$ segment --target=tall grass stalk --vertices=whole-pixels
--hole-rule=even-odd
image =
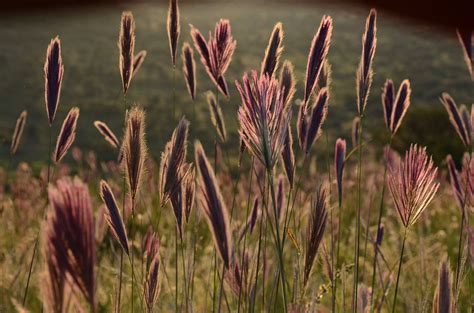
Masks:
[[[405,244],[408,233],[408,227],[405,227],[404,232],[401,250],[400,255],[399,263],[398,267],[397,278],[395,287],[394,300],[393,299],[392,313],[396,313],[395,312],[397,297],[398,289],[399,285],[399,281],[402,267],[404,252],[405,248]]]
[[[33,269],[34,262],[39,241],[39,230],[38,232],[33,249],[33,253],[29,263],[28,275],[23,297],[22,305],[25,306],[27,298],[29,286]],[[50,123],[49,128],[49,133],[48,156],[47,177],[46,192],[50,182],[51,163],[52,145],[52,126]],[[43,219],[47,218],[46,217],[47,212],[47,208],[45,208],[43,214]],[[46,198],[48,198],[47,195],[47,191],[46,194]]]

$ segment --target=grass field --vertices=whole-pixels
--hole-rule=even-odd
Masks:
[[[237,46],[226,77],[229,84],[230,99],[219,98],[227,128],[227,142],[220,142],[212,125],[205,93],[214,89],[195,49],[197,76],[197,98],[192,103],[183,78],[181,57],[173,79],[166,27],[167,4],[137,4],[125,7],[76,8],[68,11],[38,11],[0,17],[0,64],[0,135],[5,144],[0,150],[0,307],[0,313],[11,312],[204,312],[443,312],[443,304],[465,313],[473,309],[474,230],[471,219],[474,205],[474,161],[472,157],[474,112],[457,120],[458,132],[467,137],[463,146],[439,98],[446,91],[459,103],[472,104],[474,91],[456,35],[379,12],[377,18],[377,48],[373,64],[374,78],[358,143],[351,143],[352,120],[356,115],[356,77],[368,8],[357,8],[320,2],[316,5],[238,1],[187,4],[182,0],[180,54],[183,41],[191,42],[189,23],[207,34],[220,18],[229,18]],[[282,60],[293,61],[297,81],[291,126],[296,158],[287,170],[289,148],[282,140],[287,120],[275,121],[273,113],[286,117],[287,111],[275,97],[268,110],[261,110],[261,99],[243,106],[239,120],[236,113],[242,101],[234,82],[251,69],[259,70],[271,30],[281,20],[285,34]],[[334,29],[328,59],[333,69],[327,120],[323,120],[322,135],[306,150],[311,133],[295,123],[305,86],[305,74],[310,44],[324,14],[332,16]],[[48,166],[48,125],[44,101],[44,64],[46,47],[59,34],[65,71],[59,107],[53,128],[53,145],[63,119],[74,105],[80,108],[77,133],[63,160]],[[119,68],[119,50],[117,46],[121,13],[131,9],[136,21],[136,52],[146,50],[148,54],[124,99]],[[388,135],[384,122],[381,94],[385,79],[393,78],[396,90],[403,79],[410,79],[412,93],[408,110],[390,150],[384,150]],[[102,119],[122,139],[125,109],[135,103],[140,104],[126,117],[122,161],[92,123]],[[18,152],[10,157],[10,138],[20,111],[28,109],[28,118]],[[447,170],[446,156],[452,153],[455,164],[462,164],[461,154],[468,151],[463,168]],[[184,114],[190,122],[188,144],[179,144],[187,125],[179,120]],[[265,86],[266,76],[258,78],[260,87],[280,91],[277,83]],[[244,139],[249,149],[239,155],[239,140]],[[146,112],[145,135],[141,131],[142,119],[141,108]],[[426,151],[409,147],[410,142],[427,146]],[[394,101],[394,112],[405,104]],[[173,117],[173,95],[176,99],[176,113]],[[144,309],[153,299],[156,307]],[[318,97],[327,89],[318,87]],[[144,152],[145,138],[149,157]],[[409,148],[411,157],[403,158]]]

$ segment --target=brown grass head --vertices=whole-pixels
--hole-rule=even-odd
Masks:
[[[471,129],[471,125],[467,124],[465,119],[462,116],[453,98],[447,93],[443,93],[440,99],[446,110],[449,116],[450,121],[452,125],[458,134],[466,148],[469,147],[471,143],[471,134],[468,129]]]
[[[308,117],[305,112],[300,112],[298,118],[306,121],[298,123],[298,135],[302,150],[307,154],[309,153],[314,142],[321,136],[322,130],[322,126],[326,120],[328,107],[329,98],[328,87],[323,87],[325,88],[320,89],[313,105],[311,109],[311,113]],[[300,111],[304,110],[305,106],[301,106]]]
[[[129,246],[127,233],[124,224],[123,219],[121,215],[113,193],[106,181],[102,180],[100,182],[100,196],[104,203],[107,209],[105,213],[106,220],[111,230],[113,235],[119,243],[123,249],[126,254],[129,255]]]
[[[196,88],[196,76],[194,54],[193,50],[189,44],[186,41],[183,45],[182,52],[183,72],[188,91],[192,99],[195,100]]]
[[[464,206],[464,194],[465,194],[462,186],[461,179],[457,170],[456,167],[455,163],[451,155],[446,156],[446,162],[447,164],[450,181],[451,186],[455,196],[455,198],[460,209],[463,210]]]
[[[133,74],[134,55],[135,41],[135,23],[132,12],[126,11],[122,13],[121,21],[121,25],[118,44],[119,50],[119,66],[122,82],[123,93],[126,94],[130,85]]]
[[[282,67],[280,74],[280,88],[283,95],[285,106],[286,108],[290,107],[296,90],[295,88],[296,84],[296,80],[294,74],[294,68],[293,64],[289,61],[285,60]]]
[[[473,30],[465,29],[457,29],[457,35],[463,50],[464,58],[470,75],[472,80],[474,81],[474,32]]]
[[[27,115],[27,111],[25,110],[23,111],[22,111],[18,118],[16,122],[15,128],[12,137],[12,139],[10,147],[10,154],[12,155],[16,154],[18,148],[21,140],[25,125],[26,125]]]
[[[220,105],[217,103],[215,95],[210,91],[207,94],[207,100],[209,108],[211,119],[211,121],[215,128],[217,133],[219,136],[222,142],[226,142],[227,136],[225,124],[225,119],[224,119]]]
[[[149,267],[148,270],[147,276],[144,282],[143,290],[145,306],[147,313],[151,313],[154,311],[154,307],[156,303],[160,290],[160,274],[159,276],[160,265],[159,254],[156,254],[153,258]]]
[[[280,57],[283,51],[283,47],[282,42],[283,42],[284,34],[282,27],[282,23],[278,22],[275,26],[269,39],[268,45],[266,49],[264,58],[261,65],[261,75],[267,75],[271,78],[275,72],[278,68],[279,62]]]
[[[167,20],[167,29],[171,58],[173,66],[174,68],[176,65],[176,57],[178,44],[180,33],[180,16],[179,11],[178,0],[169,0],[169,6]]]
[[[227,209],[225,204],[216,178],[213,170],[199,141],[195,142],[195,160],[199,175],[198,184],[200,192],[199,196],[200,206],[204,213],[214,240],[215,246],[226,268],[229,269],[230,265],[232,248],[231,238],[231,234]]]
[[[284,143],[284,147],[282,151],[282,156],[283,164],[285,172],[286,175],[290,185],[292,187],[294,182],[295,162],[295,157],[293,147],[293,138],[291,128],[292,127],[288,127],[287,132]]]
[[[376,21],[377,13],[375,9],[371,9],[370,13],[366,20],[365,31],[362,38],[362,51],[356,79],[357,83],[357,108],[359,116],[363,115],[367,102],[369,93],[373,78],[372,63],[375,54],[377,41],[376,32],[377,32]]]
[[[183,181],[182,185],[184,196],[184,210],[186,221],[187,222],[189,222],[194,204],[195,196],[195,170],[193,166],[192,166],[188,173],[185,177]]]
[[[141,50],[134,56],[133,63],[132,77],[134,77],[135,76],[142,65],[147,55],[147,51],[145,50]]]
[[[346,141],[340,138],[338,138],[336,142],[335,149],[335,155],[334,164],[336,172],[336,177],[338,190],[339,202],[341,203],[342,199],[343,183],[343,174],[345,162],[346,154]]]
[[[141,184],[144,173],[144,166],[147,153],[147,149],[145,139],[145,111],[136,104],[128,113],[125,133],[123,145],[123,154],[125,165],[125,172],[130,194],[133,202],[136,198],[136,195]]]
[[[73,107],[69,112],[64,121],[61,128],[57,141],[55,151],[53,157],[53,161],[58,164],[66,154],[69,149],[73,143],[75,139],[77,123],[79,116],[80,111],[78,107]]]
[[[113,147],[117,149],[121,146],[121,145],[115,134],[113,132],[108,126],[105,122],[100,121],[96,120],[95,122],[94,120],[94,125],[98,131],[102,134],[107,142]]]
[[[396,133],[401,124],[402,121],[410,105],[410,98],[411,94],[410,81],[406,79],[401,83],[393,104],[392,112],[390,120],[391,124],[390,125],[390,129],[392,136]]]
[[[359,117],[355,117],[353,120],[352,124],[351,133],[352,144],[352,148],[356,148],[358,146],[359,142],[359,133],[360,123],[360,119]]]
[[[433,306],[432,313],[454,313],[454,307],[452,287],[452,275],[449,264],[449,261],[445,260],[440,264],[438,276],[438,283],[435,292],[433,302]]]
[[[61,48],[61,43],[59,37],[54,37],[47,48],[46,59],[44,66],[45,84],[45,97],[46,109],[50,126],[51,126],[55,117],[59,103],[64,70],[64,67],[62,63]]]

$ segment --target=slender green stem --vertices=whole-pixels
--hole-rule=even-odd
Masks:
[[[183,279],[185,295],[185,299],[186,311],[187,313],[189,309],[189,302],[187,285],[186,280],[187,275],[186,274],[186,269],[185,258],[184,249],[185,251],[184,243],[182,237],[180,237],[181,253],[182,262],[183,272]]]
[[[359,266],[360,240],[361,218],[361,199],[362,169],[362,148],[361,144],[362,140],[362,122],[364,116],[360,115],[360,123],[358,131],[358,147],[359,145],[358,154],[358,164],[357,177],[358,181],[357,194],[357,207],[356,230],[356,242],[354,254],[354,263],[355,265],[353,281],[353,287],[352,310],[353,312],[357,312],[357,304],[358,282]]]
[[[23,298],[23,303],[22,301],[23,306],[26,304],[27,296],[33,268],[34,260],[35,260],[36,252],[39,241],[39,230],[38,232],[33,249],[33,252],[29,265],[28,275]],[[49,136],[48,157],[48,161],[47,178],[46,192],[50,183],[51,161],[52,139],[52,125],[50,125],[49,130]],[[46,216],[47,209],[45,209],[43,215],[44,215],[43,219],[47,217]],[[46,198],[48,199],[47,191],[46,194]]]
[[[224,289],[224,283],[225,265],[223,261],[222,269],[222,273],[220,279],[220,287],[218,302],[218,312],[220,313],[221,311],[222,297]]]
[[[131,281],[131,312],[133,313],[134,311],[134,286],[135,282],[134,277],[134,267],[133,238],[133,234],[132,229],[133,231],[134,218],[135,202],[133,198],[132,199],[132,222],[130,228],[131,250],[130,248],[130,258],[132,274]]]
[[[173,91],[172,95],[173,99],[172,118],[172,121],[176,120],[175,119],[176,111],[176,69],[174,65],[173,64],[172,73],[172,87]]]
[[[215,249],[214,250],[214,261],[213,270],[214,274],[213,281],[213,285],[212,304],[212,312],[214,313],[215,311],[216,298],[217,288],[216,280],[217,272],[217,253]]]
[[[396,283],[395,287],[395,291],[393,303],[392,312],[393,313],[395,312],[397,297],[399,282],[401,271],[403,260],[405,245],[406,240],[408,232],[408,228],[406,226],[405,228],[404,234],[400,256],[398,270]]]
[[[179,312],[178,300],[179,286],[178,278],[179,274],[179,266],[178,261],[179,257],[178,250],[178,230],[176,226],[175,228],[175,311],[178,312]]]

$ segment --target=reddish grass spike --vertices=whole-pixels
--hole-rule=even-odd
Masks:
[[[87,186],[78,178],[65,177],[59,180],[55,186],[49,186],[48,190],[50,209],[47,220],[44,227],[46,236],[46,245],[50,246],[50,254],[46,256],[46,259],[54,259],[59,269],[64,272],[74,285],[76,290],[80,291],[91,307],[91,311],[95,312],[96,304],[96,274],[95,270],[96,256],[96,250],[95,233],[92,208],[92,203]]]
[[[464,191],[461,185],[461,179],[457,170],[456,167],[455,163],[451,155],[446,156],[446,161],[448,168],[448,170],[451,186],[455,196],[455,198],[460,209],[461,211],[464,207]]]
[[[445,107],[452,125],[460,137],[464,145],[468,148],[471,143],[471,135],[468,131],[468,127],[465,125],[465,121],[461,115],[455,102],[451,96],[447,93],[443,93],[440,100]]]
[[[183,72],[188,91],[192,99],[195,100],[196,88],[195,64],[194,58],[194,54],[193,50],[189,44],[186,41],[183,45],[182,52]]]
[[[351,131],[352,129],[351,135],[352,143],[352,147],[355,148],[358,146],[358,141],[359,133],[360,121],[359,117],[356,117],[353,119]]]
[[[110,129],[106,123],[96,120],[98,121],[94,121],[94,125],[97,129],[104,137],[107,142],[113,147],[118,149],[120,147],[120,143],[116,136]]]
[[[291,103],[295,94],[295,90],[296,80],[294,76],[294,68],[293,64],[289,61],[285,60],[282,67],[280,74],[280,88],[283,95],[285,106],[287,108],[291,107]]]
[[[141,50],[136,54],[134,58],[133,63],[132,77],[134,77],[142,65],[147,55],[147,51],[143,50]]]
[[[183,210],[185,214],[186,222],[189,222],[191,215],[192,209],[194,205],[195,195],[195,171],[193,165],[184,179],[182,185],[183,190],[184,194],[184,210]]]
[[[122,82],[123,93],[126,94],[130,85],[133,74],[134,55],[135,41],[135,22],[132,13],[128,11],[122,13],[121,21],[121,25],[118,44],[119,50],[119,66]]]
[[[79,108],[73,107],[69,112],[64,121],[61,128],[60,133],[57,140],[55,151],[53,157],[53,161],[58,164],[66,154],[69,149],[74,141],[76,132],[77,121],[79,117]]]
[[[287,133],[285,137],[283,150],[282,151],[282,157],[285,173],[289,182],[290,186],[293,186],[294,181],[295,161],[295,157],[293,147],[293,138],[291,130],[291,126],[287,128]]]
[[[415,145],[411,145],[409,151],[406,152],[404,161],[397,168],[389,167],[388,186],[391,193],[397,210],[400,216],[403,225],[407,228],[413,225],[418,219],[434,197],[439,187],[439,183],[436,181],[438,168],[434,166],[433,160],[426,154],[426,148],[420,148]]]
[[[345,165],[346,149],[346,141],[340,138],[339,137],[336,141],[335,148],[335,153],[334,164],[336,172],[336,176],[338,191],[339,199],[342,199],[342,193],[343,189],[342,189],[344,165]]]
[[[18,118],[16,122],[15,128],[13,133],[10,148],[10,154],[12,155],[16,154],[19,145],[21,140],[24,129],[26,123],[27,115],[27,111],[25,110],[23,111],[22,111]]]
[[[392,125],[391,118],[394,105],[395,95],[395,94],[393,81],[391,79],[387,79],[384,85],[382,95],[382,103],[384,115],[385,124],[388,130],[391,131],[391,123]]]
[[[310,215],[306,229],[306,242],[304,264],[303,286],[307,285],[311,272],[312,267],[320,245],[322,241],[327,220],[326,199],[327,197],[326,190],[320,187],[316,195],[316,199],[313,204],[312,202]]]
[[[107,209],[105,214],[106,220],[114,236],[121,246],[126,254],[129,255],[129,246],[127,233],[125,228],[124,223],[117,204],[113,193],[107,182],[101,179],[100,186],[100,196],[104,203]]]
[[[472,30],[465,30],[457,29],[457,35],[462,47],[465,61],[472,80],[474,81],[474,56],[473,52],[474,48],[474,31]]]
[[[314,37],[311,44],[311,48],[308,57],[306,76],[304,97],[303,102],[305,107],[313,91],[318,80],[319,75],[325,59],[329,50],[330,43],[332,32],[332,18],[328,16],[323,16],[319,28]]]
[[[247,232],[249,236],[252,234],[254,229],[257,222],[260,217],[261,210],[260,209],[260,205],[259,198],[256,196],[254,200],[251,212],[247,220],[247,221],[240,232],[239,241],[240,242],[244,237]]]
[[[396,133],[401,124],[402,120],[405,115],[410,104],[411,89],[409,80],[404,80],[399,88],[397,95],[394,101],[394,104],[392,110],[391,119],[390,117],[391,124],[390,129],[393,136]]]
[[[156,303],[160,290],[160,277],[159,273],[160,267],[159,255],[157,253],[153,258],[149,267],[148,266],[148,271],[147,276],[144,282],[143,292],[144,296],[144,300],[146,305],[146,312],[149,313],[153,312],[153,309]]]
[[[438,313],[448,312],[447,313],[453,312],[454,304],[453,293],[451,288],[452,282],[452,276],[451,271],[449,267],[449,262],[446,260],[440,264],[438,278],[438,282],[434,296],[433,303],[433,312]]]
[[[178,0],[170,0],[167,21],[167,28],[169,43],[171,57],[172,63],[175,68],[176,65],[176,55],[177,49],[180,33],[180,17],[179,11]]]
[[[130,194],[133,202],[135,200],[143,178],[145,159],[146,161],[147,149],[145,139],[145,113],[138,105],[134,105],[127,115],[127,118],[125,134],[123,146],[123,156],[125,163],[125,171]]]
[[[320,137],[321,133],[322,126],[326,120],[328,107],[328,102],[329,98],[328,89],[325,87],[320,90],[315,100],[312,110],[311,115],[307,122],[307,128],[306,137],[304,143],[304,150],[307,155],[309,153],[314,142]]]
[[[264,58],[261,65],[261,75],[267,75],[270,77],[272,77],[278,68],[279,60],[283,50],[282,41],[283,43],[284,33],[282,27],[282,23],[279,22],[275,25],[269,40],[268,45],[266,49]]]
[[[199,141],[195,142],[195,160],[199,175],[199,183],[201,208],[207,220],[211,232],[213,236],[216,248],[226,268],[230,268],[231,255],[232,249],[231,234],[227,209],[225,204],[213,170]]]
[[[215,97],[213,93],[208,91],[207,96],[207,100],[209,108],[211,119],[211,121],[215,128],[222,142],[226,142],[227,136],[225,124],[225,120],[223,116],[221,108],[217,102]]]
[[[376,25],[376,18],[377,14],[375,9],[371,9],[370,13],[366,21],[365,31],[362,40],[362,49],[361,58],[357,73],[357,106],[358,114],[363,116],[367,102],[370,89],[372,82],[372,78],[373,74],[372,69],[372,62],[375,54],[377,39],[376,34],[377,30]]]
[[[44,66],[45,84],[45,97],[46,109],[50,126],[51,126],[55,117],[59,103],[64,69],[62,62],[61,49],[61,43],[59,37],[54,37],[47,48],[46,59]]]

